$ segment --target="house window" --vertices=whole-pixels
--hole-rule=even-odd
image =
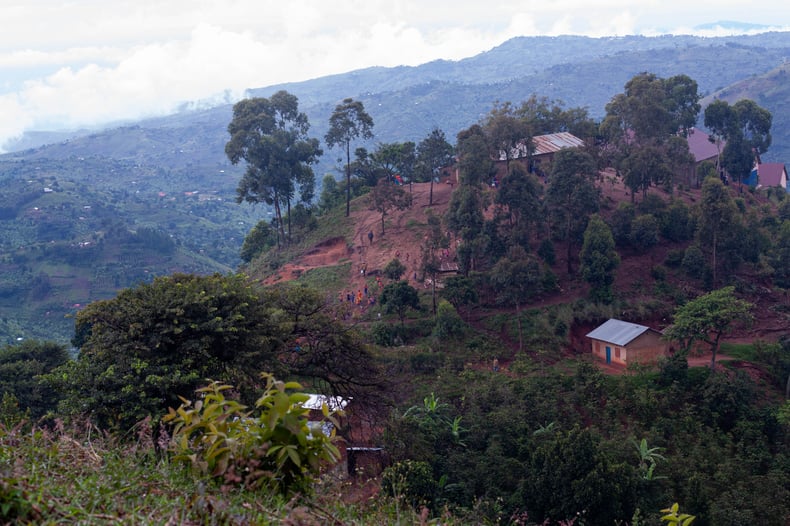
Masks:
[[[615,356],[616,358],[620,358],[621,354],[620,349],[619,347],[615,347]]]

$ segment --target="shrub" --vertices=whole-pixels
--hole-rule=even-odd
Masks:
[[[381,322],[374,325],[371,331],[371,340],[377,345],[385,347],[390,347],[394,346],[396,327]]]
[[[668,386],[675,382],[684,385],[687,383],[689,366],[688,367],[687,353],[683,352],[676,352],[660,361],[660,367],[659,384],[663,386]]]
[[[651,275],[655,280],[659,281],[663,281],[666,279],[667,271],[666,267],[659,265],[654,265],[651,269]]]
[[[684,251],[679,249],[675,249],[668,252],[666,257],[664,263],[667,267],[676,268],[680,266],[683,260],[684,256]]]
[[[637,206],[637,211],[642,214],[651,214],[657,217],[659,217],[663,215],[667,207],[666,201],[657,194],[647,194],[641,202]]]
[[[556,291],[559,287],[559,282],[557,277],[554,273],[550,268],[546,268],[541,278],[541,286],[544,291],[548,292],[552,292]]]
[[[240,258],[245,262],[250,262],[256,257],[276,244],[276,231],[270,224],[265,221],[261,220],[253,227],[245,238],[240,253]]]
[[[310,398],[304,393],[287,391],[302,389],[299,383],[278,381],[270,374],[264,372],[261,376],[265,383],[264,392],[256,402],[254,411],[248,411],[245,406],[233,400],[226,399],[224,393],[231,390],[232,386],[214,382],[196,391],[203,397],[195,403],[184,399],[177,411],[171,408],[163,420],[174,425],[171,447],[175,453],[174,460],[190,463],[197,474],[252,488],[264,487],[284,495],[298,493],[310,493],[311,484],[323,465],[339,460],[339,453],[334,443],[336,422],[325,403],[323,409],[324,420],[312,429],[308,424],[308,409],[302,405]],[[323,429],[326,422],[334,425],[328,435],[314,429]]]
[[[433,336],[440,340],[448,339],[456,337],[463,333],[464,323],[454,307],[446,300],[440,300],[437,309],[436,322],[433,331]]]
[[[690,239],[693,235],[695,227],[694,221],[690,209],[683,201],[678,200],[673,202],[667,211],[661,224],[661,233],[666,239],[677,242]]]
[[[382,475],[381,487],[385,494],[398,498],[403,498],[416,509],[421,506],[430,506],[434,499],[437,488],[436,482],[433,478],[430,465],[426,462],[407,460],[396,463],[392,466],[385,469]]]
[[[425,374],[432,374],[444,364],[445,358],[444,354],[433,352],[423,352],[412,355],[409,359],[411,368],[414,373]]]
[[[39,515],[34,509],[27,491],[21,486],[20,482],[13,478],[7,477],[5,473],[0,472],[0,522],[4,524],[22,524],[27,523],[33,518]]]
[[[630,240],[631,226],[635,216],[635,207],[632,203],[621,202],[613,214],[610,220],[610,224],[613,237],[618,246],[627,246]]]
[[[556,256],[554,248],[554,243],[549,239],[543,239],[541,242],[537,252],[538,256],[548,265],[551,266],[556,263]]]
[[[400,279],[402,275],[406,272],[407,268],[397,257],[388,262],[386,266],[383,268],[383,272],[386,277],[391,280],[395,281]]]
[[[643,252],[656,245],[658,241],[659,229],[658,220],[651,214],[644,214],[635,218],[631,224],[631,228],[629,238],[631,245],[639,251]]]
[[[569,328],[566,322],[562,319],[558,319],[554,326],[554,335],[564,338],[568,333]]]
[[[700,248],[695,245],[691,245],[686,250],[683,258],[682,265],[683,270],[691,277],[698,279],[704,277],[706,269],[706,264],[704,256]]]

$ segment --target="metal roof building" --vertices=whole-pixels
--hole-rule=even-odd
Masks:
[[[568,132],[560,132],[546,135],[540,135],[532,137],[529,145],[532,149],[532,156],[550,155],[559,151],[565,148],[576,148],[584,146],[583,140]],[[516,159],[528,157],[527,145],[522,142],[518,144],[515,148],[511,150],[511,159]],[[499,151],[499,160],[503,161],[506,159],[505,150]]]
[[[614,319],[610,319],[586,335],[587,337],[612,343],[618,345],[625,346],[643,333],[652,329],[646,326]]]
[[[610,319],[586,335],[592,342],[592,350],[593,354],[609,363],[619,363],[624,365],[633,362],[654,362],[666,354],[668,347],[667,343],[662,340],[662,334],[658,331],[643,325],[615,319]]]

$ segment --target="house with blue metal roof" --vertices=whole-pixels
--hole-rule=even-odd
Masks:
[[[591,341],[593,355],[608,363],[626,365],[630,363],[655,363],[662,357],[667,355],[669,347],[667,342],[662,339],[662,333],[646,326],[616,319],[610,319],[586,335]]]

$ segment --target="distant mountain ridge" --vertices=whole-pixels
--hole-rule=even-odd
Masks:
[[[730,30],[739,34],[762,31],[761,32],[770,30],[772,26],[761,24],[747,23],[738,21],[734,21],[724,20],[726,21],[721,21],[697,25],[693,28],[700,31],[721,29]]]
[[[0,156],[0,187],[7,189],[0,221],[0,255],[6,279],[0,283],[0,340],[17,336],[22,328],[46,318],[47,324],[33,333],[68,338],[68,323],[54,319],[73,310],[72,306],[102,298],[141,279],[182,270],[219,271],[237,266],[239,249],[245,234],[257,220],[269,217],[267,209],[235,204],[235,189],[244,167],[231,165],[223,152],[233,105],[227,104],[98,130],[82,131],[71,135],[43,132],[26,136],[25,149]],[[782,66],[790,55],[790,32],[773,32],[756,35],[709,38],[685,36],[593,38],[571,36],[514,38],[484,53],[459,61],[435,61],[415,67],[369,68],[310,80],[249,90],[251,96],[268,96],[283,88],[296,95],[311,124],[310,135],[323,140],[333,108],[346,96],[361,100],[373,118],[375,138],[370,142],[419,141],[437,126],[453,141],[457,132],[483,119],[497,101],[518,104],[534,94],[565,102],[566,107],[586,107],[593,118],[602,118],[606,104],[634,75],[646,71],[665,77],[683,73],[698,81],[700,94],[724,97],[738,86],[774,114],[773,144],[763,161],[790,161],[790,110]],[[324,147],[324,156],[314,170],[319,183],[324,174],[339,174],[338,151]],[[97,244],[91,251],[103,266],[100,272],[72,266],[86,242]],[[49,263],[51,253],[61,259],[59,265]],[[130,245],[119,246],[113,235]],[[169,253],[156,253],[163,246]]]
[[[361,100],[374,118],[376,141],[419,140],[437,125],[451,137],[486,114],[496,101],[522,102],[532,94],[563,100],[568,107],[586,106],[593,117],[602,118],[605,105],[613,95],[622,91],[625,82],[639,72],[648,71],[664,76],[684,73],[698,81],[701,94],[708,94],[751,76],[766,73],[790,57],[790,32],[770,32],[755,35],[709,38],[689,36],[629,37],[594,38],[575,36],[547,37],[516,37],[484,53],[458,61],[437,60],[419,66],[373,67],[296,83],[287,83],[249,90],[250,96],[268,96],[283,88],[298,97],[301,109],[307,113],[315,136],[322,137],[326,130],[328,118],[336,103],[348,96]],[[77,137],[97,137],[103,134],[128,134],[130,143],[136,140],[134,128],[168,130],[170,134],[195,126],[209,132],[215,162],[223,163],[224,149],[217,146],[228,138],[225,131],[233,106],[227,104],[204,110],[188,111],[165,117],[141,120],[129,125],[96,132],[78,133]],[[147,157],[145,153],[105,151],[97,144],[90,146],[72,139],[68,148],[49,147],[47,151],[33,154],[59,157],[69,150],[114,157],[129,155]],[[49,136],[39,131],[41,138],[37,143],[27,138],[19,144],[38,149]],[[163,144],[173,144],[173,138],[162,138]],[[176,139],[173,149],[183,149]]]

